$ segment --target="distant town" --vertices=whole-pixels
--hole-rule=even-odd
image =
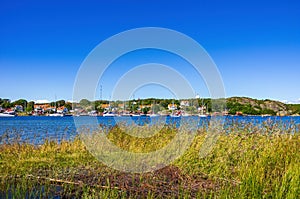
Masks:
[[[45,116],[123,116],[154,116],[167,115],[176,117],[183,116],[190,116],[197,115],[203,117],[211,115],[261,115],[265,116],[269,115],[286,116],[291,115],[296,116],[300,116],[300,104],[285,104],[281,102],[272,100],[260,100],[243,97],[232,97],[225,100],[222,107],[213,107],[222,104],[220,103],[213,103],[211,99],[202,99],[198,98],[192,99],[184,99],[180,100],[174,99],[157,99],[153,98],[143,99],[135,99],[124,101],[116,101],[100,100],[90,101],[86,99],[83,99],[79,102],[74,103],[63,100],[53,101],[55,102],[32,101],[28,101],[24,99],[20,99],[12,102],[10,99],[0,99],[0,116],[4,117],[7,116]]]

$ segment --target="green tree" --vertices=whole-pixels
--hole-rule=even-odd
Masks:
[[[165,109],[169,108],[168,107],[168,105],[169,103],[165,100],[162,101],[161,100],[159,105]]]
[[[276,112],[270,109],[265,109],[261,110],[260,114],[267,114],[272,115],[276,115]]]
[[[156,104],[152,106],[152,111],[151,109],[152,113],[157,114],[160,110],[160,106]]]
[[[65,100],[58,100],[57,102],[56,100],[57,107],[65,106]]]
[[[131,112],[136,112],[138,108],[138,106],[137,102],[133,101],[130,101],[129,104],[129,108]]]
[[[28,112],[32,112],[34,109],[34,103],[35,102],[31,101],[27,103],[27,106],[26,111]]]
[[[71,109],[72,111],[72,103],[68,102],[66,103],[65,104],[64,106],[70,111]]]
[[[20,105],[25,106],[25,103],[27,106],[27,100],[23,99],[20,99],[15,101],[11,104],[14,106],[15,105]]]
[[[8,99],[2,99],[1,102],[0,106],[3,108],[10,108],[14,105],[12,105],[10,100]]]
[[[147,114],[150,109],[149,107],[144,107],[142,110],[143,114]]]
[[[81,101],[79,102],[81,106],[82,106],[86,107],[91,105],[91,102],[90,101],[86,99],[81,99],[83,100],[79,100]]]

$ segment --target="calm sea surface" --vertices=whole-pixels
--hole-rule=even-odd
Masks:
[[[15,140],[22,142],[27,142],[35,144],[39,144],[43,143],[45,139],[55,140],[59,141],[63,139],[68,140],[72,140],[78,134],[76,128],[76,127],[94,124],[94,121],[97,121],[99,125],[108,127],[116,125],[114,118],[104,117],[90,117],[86,116],[80,117],[79,122],[75,124],[73,117],[49,117],[39,116],[40,117],[31,116],[27,117],[18,117],[8,118],[0,117],[0,143]],[[262,125],[267,125],[274,126],[275,124],[280,128],[285,129],[290,128],[294,128],[295,132],[299,132],[300,124],[300,117],[272,117],[250,116],[226,116],[224,124],[225,128],[235,125],[236,126],[244,126],[250,124],[259,126]],[[121,121],[126,125],[131,125],[134,123],[141,125],[150,124],[159,119],[147,117],[117,117],[117,121]],[[211,118],[201,118],[194,116],[189,117],[185,117],[185,119],[198,124],[198,126],[206,126]],[[160,119],[167,124],[173,123],[180,124],[180,122],[183,118],[176,118],[164,117]]]

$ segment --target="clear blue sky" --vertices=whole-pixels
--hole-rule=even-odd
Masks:
[[[297,101],[300,97],[300,2],[296,0],[266,1],[262,0],[242,1],[221,0],[169,1],[121,0],[99,1],[62,1],[54,0],[48,1],[0,0],[0,66],[1,70],[0,87],[0,97],[14,99],[24,98],[28,100],[46,99],[53,100],[55,95],[60,99],[72,99],[73,84],[78,70],[82,62],[91,50],[102,41],[115,34],[133,28],[153,26],[173,29],[181,32],[193,38],[203,46],[213,59],[218,67],[223,78],[227,96],[246,96],[263,99],[267,98],[281,100]],[[103,98],[109,98],[113,82],[115,77],[108,73],[103,84]],[[163,97],[165,91],[157,92],[145,87],[145,92],[137,92],[138,97]],[[143,62],[143,56],[138,53],[131,60],[123,63],[135,62],[134,58],[141,59],[137,63]],[[195,90],[204,96],[208,93],[193,85]],[[152,57],[160,53],[154,52],[148,52]],[[168,61],[165,55],[163,60]],[[191,77],[194,72],[190,71]]]

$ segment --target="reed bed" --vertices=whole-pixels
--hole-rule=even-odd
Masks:
[[[0,198],[146,198],[297,198],[300,194],[300,126],[292,121],[285,123],[278,121],[267,121],[260,123],[253,121],[246,123],[230,119],[221,131],[218,139],[213,149],[207,156],[200,158],[199,151],[207,134],[207,129],[204,125],[196,129],[197,133],[190,147],[184,154],[170,165],[159,170],[140,174],[117,171],[106,166],[93,157],[86,148],[79,136],[72,140],[59,140],[55,139],[45,140],[42,144],[38,145],[21,141],[18,136],[14,134],[15,139],[9,139],[6,135],[2,137],[0,148]],[[118,126],[107,129],[107,137],[117,146],[133,152],[149,152],[165,146],[174,136],[178,132],[175,126],[167,126],[152,137],[146,138],[134,138],[123,133]]]

